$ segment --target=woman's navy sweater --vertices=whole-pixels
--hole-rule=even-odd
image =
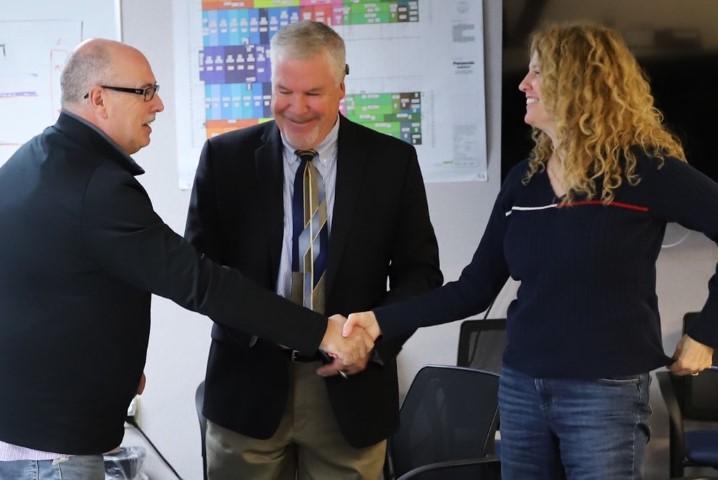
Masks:
[[[459,279],[429,293],[405,302],[375,309],[384,336],[391,337],[413,329],[462,319],[487,309],[509,277],[521,282],[516,297],[507,309],[507,342],[503,364],[533,377],[592,378],[643,373],[668,364],[671,360],[663,350],[656,291],[656,260],[660,252],[667,222],[676,222],[718,241],[718,184],[687,164],[669,157],[660,168],[657,159],[644,155],[639,157],[637,171],[641,181],[635,187],[625,183],[615,191],[615,200],[608,205],[579,198],[567,205],[557,201],[545,171],[536,173],[526,185],[522,183],[528,160],[514,167],[502,186],[483,237],[469,265],[465,267]],[[700,317],[687,333],[696,341],[718,348],[718,277],[714,274],[709,283],[709,295]],[[674,295],[680,295],[682,284],[676,283]]]

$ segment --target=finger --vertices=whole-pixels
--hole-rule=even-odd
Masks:
[[[346,323],[344,323],[342,330],[342,336],[347,337],[351,336],[352,332],[354,331],[354,327],[357,325],[356,316],[355,314],[351,314],[348,318],[349,318]]]
[[[329,365],[324,365],[318,368],[316,371],[317,374],[323,377],[328,377],[338,375],[340,371],[341,370],[332,364],[327,364]]]
[[[347,371],[348,369],[346,365],[339,360],[334,360],[333,362],[323,365],[317,369],[316,373],[324,377],[337,375],[342,371]]]
[[[347,343],[349,352],[346,357],[343,361],[344,364],[351,364],[355,363],[358,359],[363,358],[366,354],[366,348],[363,339],[356,333],[350,337],[346,338]]]
[[[138,386],[136,392],[137,395],[141,395],[143,392],[145,388],[146,382],[146,377],[144,373],[142,373],[142,374],[139,385]]]
[[[694,373],[699,369],[694,369],[684,364],[686,363],[679,361],[677,361],[670,365],[669,370],[676,375],[681,376],[685,376]]]
[[[668,368],[672,373],[677,374],[679,375],[684,374],[685,370],[681,361],[677,360],[676,359],[673,363],[668,366]]]
[[[363,338],[367,352],[371,351],[374,347],[374,345],[375,345],[373,340],[369,334],[365,334],[362,338]]]
[[[343,325],[346,322],[347,318],[340,314],[334,314],[329,317],[329,319]]]
[[[359,354],[357,350],[355,342],[351,341],[348,338],[345,347],[346,347],[344,352],[339,352],[340,354],[337,360],[343,364],[350,364],[354,363],[356,358]]]
[[[346,323],[344,323],[342,331],[342,335],[346,337],[350,335],[355,331],[356,327],[360,327],[366,329],[372,325],[371,318],[371,314],[367,312],[362,312],[360,313],[353,313],[349,315]]]
[[[367,336],[365,334],[358,336],[357,341],[359,354],[353,363],[355,363],[360,360],[366,357],[373,346],[373,342],[366,342],[365,337]]]

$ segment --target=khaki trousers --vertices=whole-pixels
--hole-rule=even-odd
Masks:
[[[248,437],[209,422],[207,426],[206,448],[209,480],[378,480],[382,478],[382,470],[385,458],[386,440],[365,448],[354,448],[348,444],[341,433],[328,398],[324,379],[315,373],[320,362],[290,364],[292,383],[287,408],[277,431],[270,439],[261,440]]]

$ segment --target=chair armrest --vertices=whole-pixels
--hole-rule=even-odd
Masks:
[[[413,469],[399,477],[398,480],[409,480],[426,478],[430,477],[424,475],[433,472],[437,474],[444,472],[450,475],[441,478],[454,478],[450,474],[453,468],[476,466],[476,473],[472,473],[472,478],[479,480],[500,480],[500,460],[492,455],[484,458],[474,458],[437,462],[424,465]],[[476,476],[479,471],[483,472],[485,468],[487,475]]]

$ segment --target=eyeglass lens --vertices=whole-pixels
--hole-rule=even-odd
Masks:
[[[160,85],[156,84],[152,86],[145,89],[144,94],[144,100],[147,102],[151,101],[159,90],[159,86]]]

